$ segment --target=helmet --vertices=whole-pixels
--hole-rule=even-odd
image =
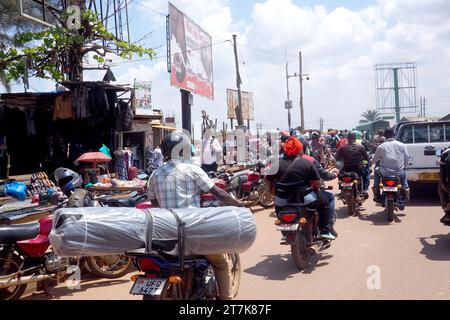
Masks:
[[[162,141],[161,145],[161,149],[163,156],[167,159],[173,159],[186,160],[190,159],[191,155],[192,148],[191,147],[191,143],[189,138],[186,134],[179,132],[174,132],[165,136]]]
[[[319,139],[320,138],[320,134],[316,131],[314,131],[311,136],[312,139]]]
[[[356,140],[360,140],[361,138],[361,132],[356,130],[354,132],[356,136]]]
[[[302,133],[298,130],[294,130],[293,132],[293,136],[295,136],[305,147],[308,144],[305,138]]]
[[[67,194],[72,190],[76,188],[80,188],[83,182],[82,177],[77,173],[72,170],[65,168],[61,167],[56,169],[54,173],[55,179],[57,184],[65,194]]]
[[[289,139],[291,135],[290,135],[289,131],[285,130],[283,130],[282,132],[281,130],[281,134],[280,138],[281,142],[285,142]]]

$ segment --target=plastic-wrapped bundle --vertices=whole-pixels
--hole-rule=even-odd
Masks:
[[[86,208],[67,208],[59,210],[54,214],[53,228],[50,236],[50,241],[56,253],[61,256],[93,256],[124,252],[142,248],[145,248],[151,233],[153,247],[158,243],[176,242],[180,234],[176,216],[178,216],[183,225],[185,255],[198,255],[245,251],[252,245],[256,237],[256,224],[253,214],[247,208],[227,207],[174,209],[153,209],[143,210],[131,208],[90,207]],[[178,247],[169,249],[171,254],[177,254]]]

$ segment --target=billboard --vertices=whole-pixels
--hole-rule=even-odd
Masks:
[[[210,99],[214,99],[213,76],[212,53],[212,44],[211,37],[200,27],[169,2],[170,49],[170,84],[195,94],[201,95]]]
[[[135,92],[135,102],[136,114],[140,114],[143,115],[148,114],[152,114],[152,110],[151,91],[152,82],[150,81],[147,82],[135,80],[134,84]]]
[[[254,120],[253,94],[250,92],[241,91],[242,107],[243,120]],[[235,109],[238,105],[238,91],[231,89],[227,89],[227,115],[228,119],[237,119]]]

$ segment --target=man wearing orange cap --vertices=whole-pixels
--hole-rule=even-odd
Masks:
[[[289,204],[290,199],[300,194],[304,204],[309,204],[317,210],[319,214],[319,227],[321,231],[320,237],[334,241],[335,237],[330,233],[329,204],[328,200],[324,195],[319,192],[321,186],[319,173],[315,166],[309,161],[301,157],[300,154],[303,149],[302,143],[295,137],[290,137],[286,142],[284,148],[286,158],[280,159],[277,173],[272,175],[267,176],[267,180],[271,183],[278,183],[295,187],[295,191],[283,191],[276,187],[275,206],[275,210],[277,214],[281,208]],[[307,190],[308,187],[313,187],[312,191]]]

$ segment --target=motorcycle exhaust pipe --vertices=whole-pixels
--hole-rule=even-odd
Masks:
[[[0,280],[0,289],[1,289],[13,286],[37,282],[51,278],[51,276],[49,275],[31,275],[33,276],[28,276],[17,278],[2,280]]]
[[[311,257],[317,254],[318,251],[322,248],[322,244],[321,243],[317,243],[315,244],[314,244],[308,248],[307,253],[310,257]]]

